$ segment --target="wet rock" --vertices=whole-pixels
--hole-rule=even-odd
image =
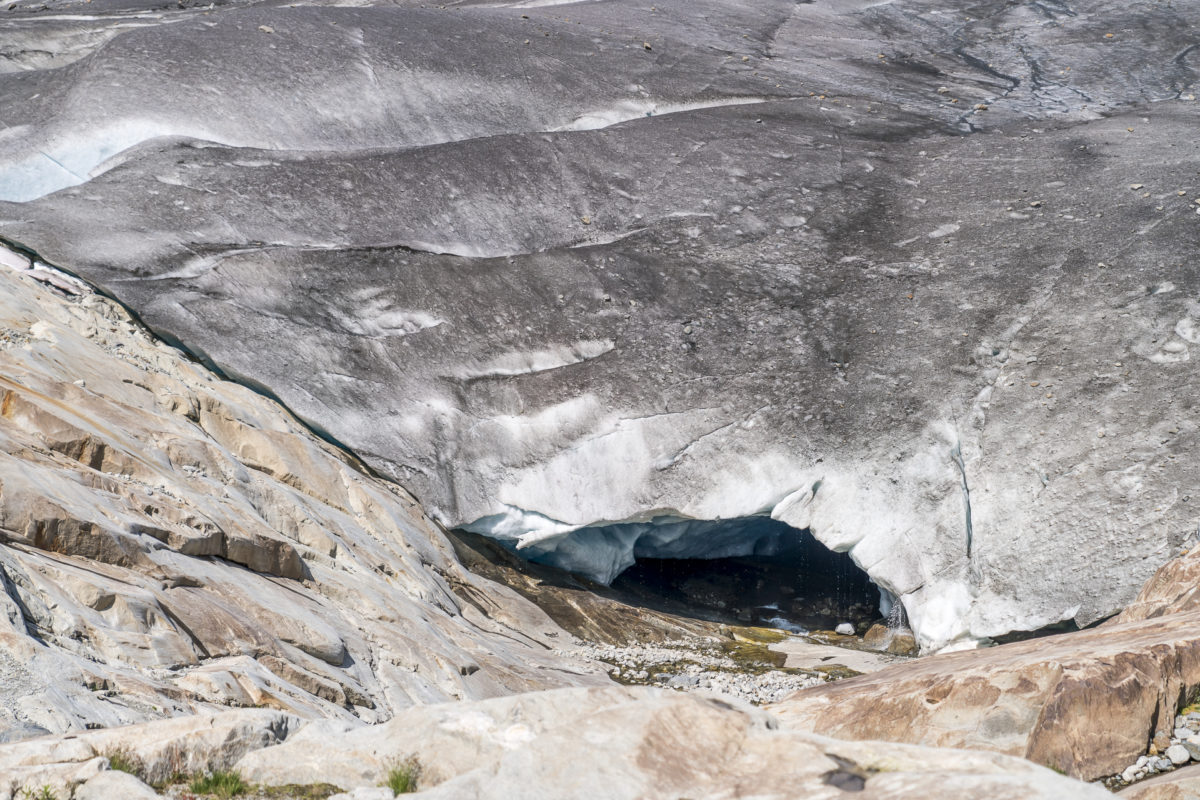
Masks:
[[[882,624],[876,624],[871,627],[863,637],[863,644],[868,648],[897,655],[917,655],[918,647],[912,632],[906,629],[892,628]]]

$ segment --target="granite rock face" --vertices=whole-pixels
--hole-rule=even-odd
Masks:
[[[391,765],[413,758],[419,767],[418,798],[539,798],[603,800],[675,800],[680,797],[723,799],[841,798],[847,794],[879,800],[943,795],[994,800],[1082,800],[1112,795],[1012,756],[874,742],[843,742],[780,728],[767,713],[717,700],[655,689],[613,687],[535,692],[496,699],[414,707],[381,725],[353,728],[328,720],[298,725],[273,712],[245,711],[138,725],[112,731],[84,733],[68,741],[55,737],[0,747],[0,766],[38,771],[45,784],[68,790],[82,784],[75,797],[87,796],[93,785],[102,784],[105,738],[119,737],[143,763],[147,777],[167,771],[174,753],[195,751],[216,766],[232,766],[247,780],[266,786],[333,784],[362,797],[383,781]],[[212,746],[223,732],[247,733],[270,730],[268,737],[230,736],[228,750]],[[8,788],[0,782],[0,799]]]
[[[156,330],[282,399],[297,413],[415,492],[438,519],[545,548],[570,548],[573,527],[667,516],[710,520],[769,513],[852,555],[880,586],[901,599],[923,649],[1071,620],[1084,625],[1119,610],[1198,525],[1186,487],[1198,482],[1193,347],[1200,343],[1197,194],[1195,5],[1148,2],[1045,3],[859,2],[595,2],[523,8],[508,4],[169,8],[97,0],[85,14],[42,15],[21,1],[0,22],[11,47],[0,91],[0,234],[114,292]]]
[[[1132,603],[1125,607],[1112,622],[1117,623],[1160,617],[1172,613],[1200,610],[1200,548],[1193,547],[1165,564],[1148,580]]]
[[[852,679],[804,690],[772,708],[785,726],[846,739],[885,740],[915,744],[984,749],[1020,756],[1088,781],[1116,774],[1146,751],[1157,732],[1169,732],[1176,713],[1200,683],[1200,613],[1188,612],[965,652],[931,656]]]
[[[570,647],[565,633],[530,602],[461,568],[442,530],[409,495],[307,430],[276,403],[213,374],[150,336],[114,302],[84,290],[71,297],[23,272],[1,269],[0,285],[0,732],[7,739],[239,706],[267,706],[305,717],[376,721],[410,705],[558,686],[607,683],[606,678],[549,651]]]

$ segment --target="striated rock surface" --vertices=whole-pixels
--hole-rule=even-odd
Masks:
[[[414,757],[420,769],[419,796],[434,798],[502,798],[616,800],[778,798],[838,799],[850,791],[863,798],[894,799],[939,795],[994,800],[1083,800],[1111,795],[1012,756],[870,742],[840,742],[820,736],[780,729],[770,715],[742,706],[663,690],[615,688],[544,691],[482,701],[415,707],[378,726],[351,728],[337,721],[314,721],[298,726],[271,712],[240,712],[138,725],[116,731],[84,733],[72,739],[51,738],[0,747],[1,767],[40,768],[46,784],[67,790],[82,785],[75,797],[90,797],[91,788],[104,781],[102,772],[77,777],[81,765],[95,765],[108,737],[119,736],[143,762],[147,775],[163,774],[172,753],[190,749],[193,740],[217,741],[211,732],[269,730],[273,733],[246,752],[246,739],[231,738],[228,750],[212,749],[203,752],[216,765],[233,764],[245,779],[267,786],[330,784],[359,793],[382,782],[391,766]]]
[[[1150,578],[1132,603],[1125,607],[1111,622],[1117,623],[1148,619],[1179,612],[1200,610],[1200,547],[1194,547],[1166,563]]]
[[[236,706],[266,706],[306,717],[375,721],[415,703],[485,697],[545,687],[608,682],[596,670],[550,652],[570,645],[556,624],[518,594],[462,569],[442,531],[409,495],[307,430],[276,403],[215,375],[150,336],[115,303],[82,288],[69,297],[28,272],[0,269],[0,735],[7,739]]]
[[[1177,709],[1200,682],[1200,613],[1193,612],[1014,643],[991,648],[933,656],[895,666],[867,675],[802,691],[772,708],[785,726],[848,739],[876,739],[930,745],[987,749],[1019,756],[1089,781],[1117,773],[1145,752],[1157,732],[1169,729]]]
[[[1086,4],[921,2],[617,0],[524,8],[488,1],[433,9],[401,4],[166,7],[156,2],[53,2],[57,15],[21,0],[0,21],[7,46],[0,94],[0,232],[116,293],[156,329],[262,386],[417,494],[437,518],[559,554],[559,561],[604,580],[635,557],[637,535],[571,537],[573,528],[667,516],[711,520],[769,513],[852,555],[880,586],[902,599],[922,649],[1073,620],[1082,626],[1118,611],[1197,526],[1185,489],[1199,481],[1191,349],[1200,343],[1198,271],[1195,4],[1105,0]],[[678,550],[704,555],[712,528],[699,526]]]

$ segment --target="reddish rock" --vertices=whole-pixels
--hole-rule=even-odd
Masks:
[[[1200,611],[1120,624],[979,650],[934,656],[894,666],[871,674],[799,692],[773,709],[787,726],[847,739],[874,739],[917,744],[985,749],[1021,756],[1088,781],[1116,773],[1145,753],[1159,725],[1169,725],[1188,688],[1200,685]]]
[[[1196,547],[1163,565],[1144,585],[1135,601],[1128,606],[1109,625],[1157,617],[1173,613],[1200,610],[1200,547]]]

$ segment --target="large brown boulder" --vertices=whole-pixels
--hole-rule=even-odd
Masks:
[[[1116,773],[1145,752],[1156,729],[1167,730],[1187,692],[1200,684],[1200,612],[1190,612],[977,650],[939,655],[894,666],[871,674],[802,691],[773,708],[786,726],[846,739],[876,739],[917,744],[984,749],[1020,756],[1087,781]]]
[[[1200,610],[1200,547],[1194,547],[1160,567],[1142,588],[1134,602],[1125,608],[1112,622],[1116,623],[1127,622],[1157,617],[1178,612]]]

